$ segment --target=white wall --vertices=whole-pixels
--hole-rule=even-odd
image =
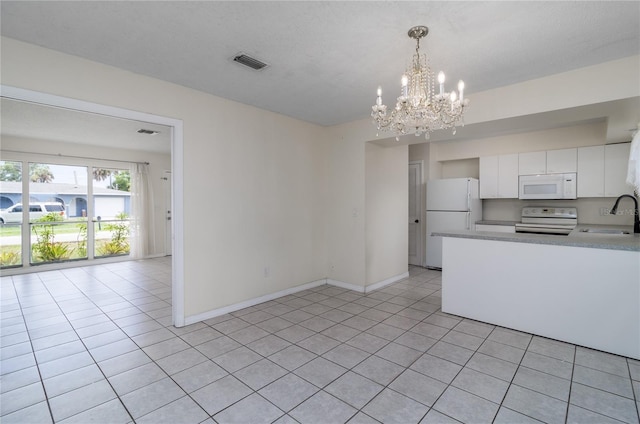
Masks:
[[[183,120],[184,134],[184,259],[185,313],[188,317],[326,277],[325,211],[326,199],[326,146],[321,140],[322,128],[283,116],[133,73],[2,37],[1,84]],[[265,267],[270,275],[265,278]]]
[[[366,245],[365,251],[366,277],[366,285],[371,285],[405,273],[408,269],[408,189],[408,146],[384,147],[367,142],[365,149],[365,210],[366,216],[365,223]],[[400,191],[398,187],[406,187]]]
[[[431,143],[432,153],[432,161],[442,162],[493,155],[538,151],[606,144],[606,121],[598,122],[545,130],[522,132],[494,137]]]
[[[326,277],[364,287],[367,283],[366,233],[365,224],[366,199],[365,148],[367,142],[377,139],[369,118],[329,128],[324,128],[176,85],[2,37],[1,78],[5,85],[183,120],[184,135],[184,275],[186,316],[191,316]],[[465,120],[468,124],[496,121],[514,116],[546,112],[640,95],[638,80],[638,56],[470,95],[471,105]],[[424,174],[432,177],[439,159],[430,151],[431,161]],[[397,181],[396,190],[406,192],[408,186]],[[409,144],[408,136],[396,144]],[[393,272],[399,274],[406,270],[406,265]],[[203,211],[210,219],[203,225]],[[266,267],[270,277],[264,277]]]
[[[163,171],[171,169],[170,155],[157,153],[84,145],[47,140],[38,140],[3,136],[0,148],[0,154],[3,160],[11,160],[11,158],[34,158],[50,163],[60,163],[72,165],[86,165],[86,160],[70,157],[71,156],[83,156],[111,160],[115,160],[149,162],[149,177],[154,195],[154,242],[151,248],[150,255],[160,255],[165,253],[164,192],[163,182],[161,179]],[[30,152],[34,154],[22,155],[4,151],[17,151]],[[114,167],[113,162],[106,162],[102,163],[106,167]],[[34,155],[37,153],[44,154],[40,156]]]
[[[633,226],[633,202],[629,199],[621,201],[619,209],[620,215],[611,215],[607,212],[614,206],[615,198],[582,198],[574,200],[529,201],[514,199],[487,199],[483,200],[483,220],[492,220],[520,221],[522,208],[526,206],[543,206],[560,207],[565,206],[576,207],[578,211],[578,224],[618,225]]]

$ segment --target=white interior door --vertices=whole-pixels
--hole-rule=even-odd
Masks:
[[[164,171],[162,179],[163,179],[164,195],[165,224],[165,255],[169,256],[172,255],[172,247],[173,231],[171,211],[172,211],[172,178],[171,171]]]
[[[408,261],[410,265],[423,266],[422,239],[422,226],[421,222],[422,208],[422,198],[421,194],[422,186],[422,162],[411,162],[409,165],[409,187],[408,228],[408,238],[409,242],[408,251]]]

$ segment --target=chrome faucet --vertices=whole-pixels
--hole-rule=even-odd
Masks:
[[[640,233],[640,218],[638,205],[638,201],[635,196],[627,194],[623,194],[617,198],[613,207],[609,213],[615,215],[617,211],[618,205],[621,199],[625,197],[631,198],[634,202],[635,206],[634,213],[634,233],[636,234]]]

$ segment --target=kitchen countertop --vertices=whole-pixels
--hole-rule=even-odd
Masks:
[[[431,234],[435,236],[501,241],[578,247],[630,251],[635,251],[640,252],[640,234],[633,234],[633,226],[628,226],[579,224],[568,236],[558,235],[554,235],[523,233],[509,233],[487,232],[463,231],[437,232]],[[632,234],[626,235],[619,235],[597,234],[580,232],[580,230],[586,228],[601,229],[611,229],[627,231]]]

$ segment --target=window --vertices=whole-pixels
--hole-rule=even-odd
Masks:
[[[58,203],[56,204],[46,204],[45,207],[48,212],[61,212],[65,211],[65,209],[63,205]]]
[[[130,255],[130,222],[131,208],[130,197],[131,175],[128,169],[114,169],[93,168],[93,222],[95,238],[94,251],[94,256],[98,258],[125,255]]]
[[[88,168],[84,166],[73,166],[50,163],[40,163],[30,162],[29,167],[29,187],[30,205],[29,224],[31,237],[30,264],[38,264],[88,259],[87,206],[87,196]],[[50,198],[57,198],[63,202],[50,202]]]
[[[0,192],[1,196],[0,213],[0,268],[6,268],[22,266],[22,162],[0,161]]]
[[[18,161],[14,162],[0,162],[0,198],[2,209],[0,213],[0,267],[5,268],[131,255],[131,194],[132,174],[131,169],[65,165],[53,163]],[[22,169],[29,170],[28,192],[23,194]],[[24,214],[23,201],[27,207],[28,214]],[[23,215],[27,221],[23,223]]]

